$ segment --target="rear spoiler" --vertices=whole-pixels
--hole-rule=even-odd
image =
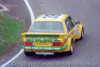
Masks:
[[[22,37],[56,37],[54,38],[61,36],[66,35],[64,34],[63,34],[59,33],[61,34],[57,33],[56,34],[54,33],[22,33],[22,35],[21,33]]]

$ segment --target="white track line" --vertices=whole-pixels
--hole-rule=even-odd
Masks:
[[[1,66],[2,67],[4,67],[10,63],[18,57],[23,51],[23,49],[22,49],[18,52],[20,53],[18,53],[12,58]]]
[[[35,19],[34,14],[30,5],[28,1],[29,0],[24,0],[25,3],[29,11],[31,18],[31,24]]]
[[[31,18],[31,24],[35,19],[34,14],[30,5],[28,1],[29,0],[24,0],[25,3],[29,11]],[[8,61],[2,65],[0,66],[3,67],[4,67],[10,63],[14,60],[19,56],[21,55],[21,53],[25,50],[21,49],[15,56]]]

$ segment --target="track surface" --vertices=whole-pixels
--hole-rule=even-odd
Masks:
[[[47,56],[36,56],[36,55],[28,57],[25,56],[23,52],[17,59],[16,59],[11,63],[6,66],[7,67],[20,67],[15,65],[17,64],[15,63],[19,64],[27,62],[31,62],[35,63],[36,61],[36,64],[32,66],[35,67],[41,67],[39,66],[43,67],[47,65],[42,65],[45,63],[51,63],[49,62],[56,63],[54,62],[63,63],[61,62],[70,63],[93,63],[98,65],[96,66],[70,66],[73,67],[100,67],[100,51],[99,53],[100,49],[100,26],[99,28],[100,24],[100,1],[98,0],[29,0],[29,2],[34,12],[35,16],[36,17],[40,15],[40,14],[47,13],[63,13],[71,15],[74,19],[82,21],[83,26],[84,24],[85,32],[85,36],[83,40],[75,42],[76,46],[77,47],[75,47],[73,55],[69,56],[60,54],[59,55]],[[64,66],[58,66],[59,67],[66,67]],[[26,64],[24,67],[28,67]],[[51,66],[47,66],[48,67],[53,67]],[[56,66],[54,66],[54,67],[58,67]],[[69,67],[68,65],[67,67]]]

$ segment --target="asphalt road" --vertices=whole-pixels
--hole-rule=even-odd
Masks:
[[[100,24],[100,1],[98,0],[29,0],[29,2],[34,12],[35,17],[37,17],[41,14],[46,13],[63,13],[71,15],[74,19],[82,21],[83,26],[84,24],[85,32],[85,36],[83,40],[75,42],[76,46],[77,47],[75,47],[73,55],[69,56],[60,54],[51,56],[38,56],[36,55],[28,57],[25,56],[23,52],[18,58],[17,58],[12,62],[5,67],[19,67],[18,65],[22,63],[26,66],[23,67],[28,67],[27,64],[31,62],[33,62],[34,63],[32,67],[41,67],[39,66],[44,67],[44,66],[47,67],[56,67],[58,65],[52,66],[47,66],[48,62],[49,64],[52,63],[59,63],[61,64],[62,62],[69,63],[79,63],[77,64],[82,63],[86,64],[89,63],[98,65],[96,66],[71,66],[72,67],[100,67],[100,51],[99,53],[100,49],[100,26],[99,28]],[[64,65],[61,65],[59,66],[58,67],[65,67]],[[66,67],[70,67],[70,66],[68,66],[66,65]],[[25,62],[26,64],[26,65],[24,64]]]

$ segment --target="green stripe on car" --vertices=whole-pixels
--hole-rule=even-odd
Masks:
[[[59,35],[36,35],[28,34],[30,35],[26,34],[25,37],[59,37]]]
[[[23,49],[27,49],[38,50],[63,50],[67,48],[68,44],[66,46],[62,47],[39,47],[27,46],[22,46]]]

